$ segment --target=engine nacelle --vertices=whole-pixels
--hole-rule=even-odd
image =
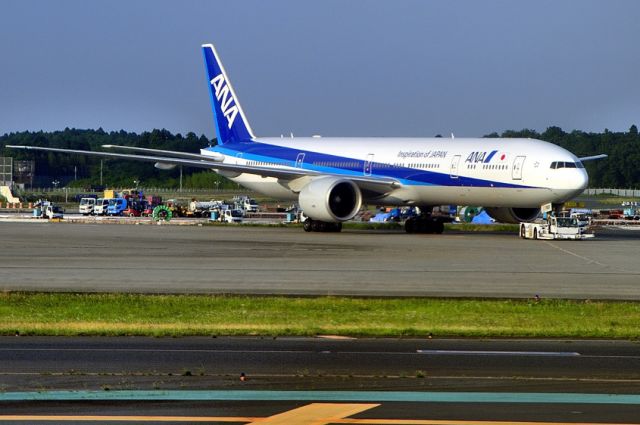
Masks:
[[[503,223],[517,223],[534,221],[538,216],[540,212],[540,208],[519,208],[497,207],[486,207],[485,209],[488,214],[497,221]]]
[[[342,178],[330,176],[314,178],[310,183],[303,187],[299,194],[299,205],[307,216],[315,220],[327,222],[340,222],[348,220],[354,217],[360,209],[362,201],[362,197],[360,189],[353,181]]]

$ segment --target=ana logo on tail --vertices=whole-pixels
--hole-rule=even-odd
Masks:
[[[215,92],[215,96],[220,105],[221,111],[227,120],[229,129],[231,129],[234,121],[238,113],[238,108],[234,99],[230,92],[229,87],[223,75],[221,73],[209,81],[213,87]]]

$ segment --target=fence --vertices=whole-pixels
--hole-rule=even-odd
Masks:
[[[625,197],[640,197],[640,189],[625,189],[603,188],[589,188],[584,191],[582,195],[595,195],[608,194],[616,196]]]

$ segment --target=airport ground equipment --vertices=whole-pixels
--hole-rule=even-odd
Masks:
[[[581,240],[594,237],[594,233],[588,233],[586,227],[579,225],[578,220],[574,217],[558,217],[549,214],[544,222],[520,223],[520,234],[521,238],[530,239],[557,240]]]
[[[80,199],[79,209],[79,213],[83,215],[88,215],[93,214],[97,202],[96,198],[92,197],[84,197]]]
[[[242,223],[243,219],[243,214],[242,210],[236,209],[227,208],[225,209],[215,209],[211,211],[211,216],[210,220],[219,222],[228,223]]]
[[[93,214],[97,216],[98,215],[106,215],[109,202],[109,199],[105,198],[98,198],[96,201],[93,211]]]
[[[211,211],[216,209],[220,209],[222,204],[225,204],[221,201],[216,200],[206,201],[198,201],[193,198],[189,205],[189,214],[196,216],[203,216],[201,217],[209,216]]]
[[[257,202],[253,199],[246,195],[239,195],[233,197],[233,201],[235,205],[236,209],[240,209],[245,212],[249,212],[251,213],[259,211],[259,206]]]
[[[112,216],[120,215],[127,209],[128,205],[127,199],[123,198],[111,198],[109,202],[107,209],[107,215]]]
[[[33,215],[35,218],[52,219],[63,219],[64,210],[60,207],[49,201],[41,200],[36,203],[33,211]]]
[[[173,212],[172,211],[168,206],[164,205],[158,205],[153,209],[152,218],[157,221],[163,220],[165,221],[169,221],[171,220],[173,216]]]

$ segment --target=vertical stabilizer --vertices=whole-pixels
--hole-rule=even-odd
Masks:
[[[204,44],[202,47],[204,57],[208,83],[213,112],[217,138],[219,144],[236,141],[243,141],[254,139],[254,135],[248,123],[235,93],[219,58],[214,46],[211,44]]]

